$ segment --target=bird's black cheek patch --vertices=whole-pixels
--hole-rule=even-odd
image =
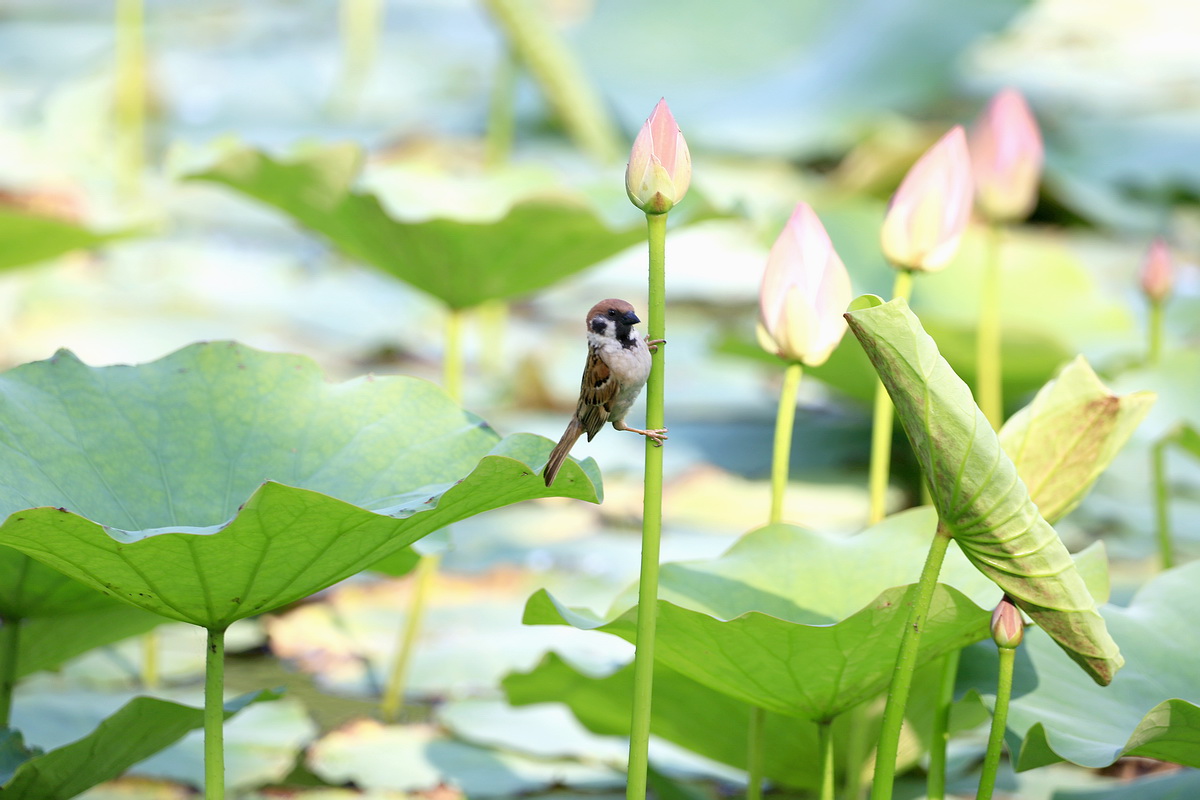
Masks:
[[[593,319],[590,325],[591,330],[597,334],[603,334],[607,327],[607,322],[602,318],[598,317]]]

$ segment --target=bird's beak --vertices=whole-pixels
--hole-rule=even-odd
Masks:
[[[639,323],[641,321],[634,312],[630,311],[625,313],[622,318],[625,323],[632,325]]]

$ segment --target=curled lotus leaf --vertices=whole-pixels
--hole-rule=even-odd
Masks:
[[[598,475],[592,462],[572,462],[549,490],[533,465],[544,463],[552,442],[523,433],[502,438],[481,419],[461,409],[436,385],[409,377],[365,378],[338,384],[328,383],[307,357],[259,352],[234,343],[195,344],[150,364],[92,368],[67,352],[0,374],[0,514],[0,543],[35,559],[92,588],[158,614],[212,629],[291,603],[354,574],[443,526],[498,506],[546,495],[598,500]]]
[[[971,391],[940,355],[936,345],[902,298],[882,303],[860,297],[845,316],[888,391],[927,480],[941,521],[948,527],[962,550],[975,566],[1000,587],[1098,683],[1107,685],[1124,662],[1071,556],[1051,525],[1042,517],[1016,467],[972,397]]]
[[[1131,436],[1156,400],[1153,392],[1139,391],[1118,397],[1107,389],[1083,357],[1079,356],[1067,365],[1056,378],[1041,389],[1030,404],[1018,412],[1004,424],[999,433],[1000,443],[1013,461],[1041,515],[1052,524],[1074,509]]]

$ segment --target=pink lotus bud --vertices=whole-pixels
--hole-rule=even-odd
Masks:
[[[770,251],[760,291],[760,323],[758,327],[759,342],[765,349],[791,361],[799,361],[809,366],[818,366],[826,361],[848,328],[843,314],[852,298],[851,283],[844,264],[837,254],[825,229],[809,205],[800,202]]]
[[[973,197],[973,184],[965,134],[961,126],[956,126],[944,136],[914,164],[891,199],[882,229],[881,242],[884,255],[896,266],[913,270],[936,271],[945,267],[956,253],[963,233],[969,221]]]
[[[976,188],[976,199],[981,212],[992,221],[1013,221],[1026,218],[1035,206],[1044,156],[1042,138],[1036,121],[1022,95],[1014,89],[1004,89],[993,97],[970,133],[969,146]]]
[[[1174,267],[1172,256],[1168,247],[1163,239],[1157,237],[1151,244],[1143,261],[1140,276],[1141,285],[1145,294],[1154,302],[1161,302],[1172,292]]]
[[[1024,620],[1018,607],[1005,595],[994,610],[991,621],[991,630],[992,638],[999,647],[1013,649],[1020,645],[1023,639]]]
[[[626,173],[627,194],[633,203],[648,214],[663,214],[684,198],[690,184],[691,172],[690,152],[665,99],[661,99],[641,129],[634,142]]]

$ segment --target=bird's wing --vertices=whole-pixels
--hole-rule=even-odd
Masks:
[[[620,388],[618,380],[594,348],[589,348],[588,360],[584,371],[579,402],[576,413],[590,442],[608,420]]]

